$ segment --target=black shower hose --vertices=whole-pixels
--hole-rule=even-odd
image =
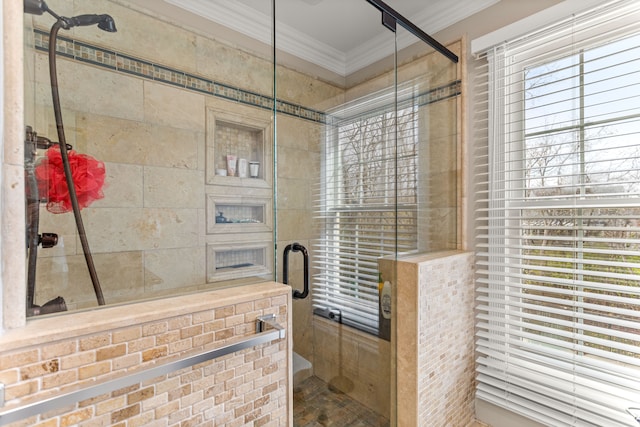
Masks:
[[[59,18],[51,29],[49,39],[49,66],[53,105],[60,150],[64,169],[65,176],[76,225],[85,259],[97,300],[99,305],[105,305],[105,301],[97,274],[88,242],[78,202],[69,161],[62,117],[58,87],[56,63],[56,42],[58,31],[64,24]]]

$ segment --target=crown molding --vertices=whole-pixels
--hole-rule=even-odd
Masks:
[[[436,2],[430,7],[413,16],[412,22],[428,34],[434,34],[461,20],[466,18],[498,2],[499,0],[468,0],[453,3],[444,1]],[[345,67],[347,75],[359,70],[393,53],[394,46],[392,38],[384,35],[380,35],[346,54],[347,60]],[[407,31],[401,29],[398,33],[398,49],[404,49],[417,41],[416,37]]]
[[[269,45],[272,45],[272,18],[257,10],[245,6],[238,2],[231,0],[164,0],[166,2],[241,33],[254,39]],[[302,59],[321,66],[340,75],[345,75],[345,54],[304,34],[285,24],[278,24],[277,33],[277,45],[279,49]]]
[[[343,52],[317,40],[285,24],[278,23],[276,42],[278,49],[343,76],[348,75],[392,54],[394,48],[393,37],[383,34],[348,52]],[[232,0],[164,0],[166,2],[241,33],[249,37],[267,44],[272,44],[272,20],[270,16]],[[468,0],[452,2],[445,0],[437,0],[427,9],[407,18],[428,34],[433,34],[498,2],[500,0]],[[398,48],[402,49],[416,42],[416,38],[407,31],[398,31]]]

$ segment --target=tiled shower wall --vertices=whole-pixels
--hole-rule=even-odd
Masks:
[[[120,31],[114,35],[80,28],[62,35],[123,53],[122,70],[95,67],[61,58],[59,66],[65,121],[70,133],[70,142],[79,150],[107,162],[108,180],[105,199],[85,210],[89,236],[109,303],[132,300],[150,290],[155,296],[179,290],[196,290],[206,282],[205,217],[203,174],[207,108],[265,117],[270,112],[256,105],[270,101],[251,92],[269,93],[272,76],[269,61],[184,29],[159,23],[156,19],[121,6],[122,2],[92,0],[74,3],[60,0],[49,0],[49,7],[68,16],[93,10],[113,14]],[[388,85],[387,76],[364,84],[345,95],[344,90],[309,76],[283,68],[278,73],[280,98],[292,104],[279,106],[286,112],[278,118],[278,171],[279,175],[278,222],[289,226],[280,228],[278,248],[296,240],[308,247],[317,230],[312,222],[312,188],[319,173],[324,111],[340,102]],[[68,215],[45,215],[43,229],[60,229],[65,245],[43,255],[39,273],[52,279],[49,286],[39,286],[39,303],[60,294],[65,297],[72,309],[95,305],[94,299],[88,281],[82,256],[76,240],[72,216]],[[36,53],[31,70],[37,81],[36,106],[27,117],[34,120],[41,135],[56,135],[49,98],[45,55]],[[314,347],[311,335],[311,308],[309,300],[296,302],[296,350],[312,361]],[[291,272],[293,287],[301,287],[302,260],[293,256]],[[419,60],[403,71],[407,76],[424,73],[425,61]],[[158,69],[136,65],[132,58],[153,59],[164,65]],[[172,82],[154,80],[156,70],[159,76],[176,76],[175,70],[185,70],[184,76]],[[452,121],[450,116],[430,120],[433,129],[443,129],[439,120]],[[51,22],[46,16],[38,18],[37,27],[45,30]],[[189,73],[223,83],[218,85],[193,77]],[[457,84],[444,98],[460,92]],[[442,165],[441,156],[431,153],[433,160]],[[81,46],[81,55],[88,50]]]
[[[331,385],[337,378],[344,377],[352,387],[340,391],[369,408],[385,419],[390,419],[391,403],[390,393],[391,377],[390,343],[377,337],[337,323],[333,321],[315,316],[313,324],[314,360],[313,370],[314,375]]]
[[[159,365],[193,353],[219,347],[255,334],[255,319],[261,315],[275,314],[278,322],[290,331],[290,288],[272,282],[238,289],[220,290],[186,296],[52,318],[32,320],[25,329],[0,336],[0,383],[4,383],[6,404],[0,411],[91,385],[104,380],[126,377],[128,372]],[[289,360],[291,337],[283,338],[228,355],[93,398],[11,424],[15,426],[67,427],[72,425],[85,426],[242,426],[289,426]]]
[[[108,33],[85,27],[61,32],[59,64],[60,88],[68,141],[80,152],[106,162],[107,176],[105,197],[83,211],[87,233],[107,303],[124,302],[146,297],[207,288],[207,241],[206,218],[216,213],[207,212],[205,179],[206,111],[211,109],[271,121],[270,102],[273,67],[268,56],[262,57],[126,7],[122,1],[93,0],[80,2],[49,0],[49,7],[66,16],[96,11],[112,14],[118,26],[118,33]],[[296,240],[309,248],[319,229],[313,222],[314,191],[320,171],[325,112],[340,103],[389,86],[389,74],[346,90],[286,67],[278,67],[278,141],[278,224],[279,249]],[[62,295],[70,309],[96,306],[71,214],[54,215],[42,210],[42,230],[59,232],[62,242],[57,248],[39,251],[37,304]],[[35,78],[35,93],[28,92],[25,119],[43,136],[55,137],[44,48],[51,17],[35,17],[36,35],[26,46],[39,45],[38,51],[26,50],[26,76]],[[425,111],[439,110],[438,118],[429,114],[429,138],[441,140],[454,122],[447,106],[461,89],[454,76],[431,76],[433,87],[443,86],[425,95],[424,103],[436,102]],[[312,361],[311,306],[308,299],[295,304],[297,351]],[[424,213],[430,218],[438,214],[438,224],[454,224],[456,201],[424,194],[429,203]],[[403,82],[434,68],[435,55],[426,55],[400,70]],[[294,255],[290,269],[292,286],[302,286],[302,260]],[[443,150],[429,150],[427,163],[456,168],[449,155],[443,162]],[[443,187],[437,183],[424,187],[441,191]],[[449,48],[459,52],[459,42]],[[33,82],[27,81],[25,89],[32,89]],[[436,227],[441,232],[449,227]]]
[[[113,34],[86,27],[60,32],[58,76],[67,140],[79,152],[105,162],[107,174],[104,197],[83,210],[84,223],[107,304],[209,288],[207,270],[213,264],[206,248],[218,239],[207,234],[206,222],[212,223],[215,212],[207,211],[205,174],[208,109],[271,123],[273,66],[268,55],[261,57],[129,8],[122,3],[103,0],[80,2],[49,0],[47,5],[61,15],[72,16],[90,11],[112,14],[119,31]],[[280,95],[279,110],[284,114],[279,123],[279,220],[292,225],[281,229],[278,243],[283,246],[294,240],[308,246],[315,230],[310,224],[312,200],[308,190],[318,173],[323,113],[303,106],[319,105],[321,101],[343,92],[340,88],[282,67],[277,74],[287,92]],[[42,208],[40,231],[60,234],[59,246],[39,252],[36,304],[41,304],[59,295],[64,297],[70,310],[96,306],[72,214],[51,214]],[[26,43],[26,122],[42,136],[57,140],[49,87],[46,48],[52,18],[45,14],[34,18],[35,33]],[[292,271],[296,281],[302,266],[296,259]]]

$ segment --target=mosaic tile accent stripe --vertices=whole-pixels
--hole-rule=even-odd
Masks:
[[[56,49],[59,55],[96,66],[136,76],[177,86],[183,88],[256,107],[269,110],[273,110],[273,98],[268,96],[218,82],[121,53],[59,35],[57,39]],[[303,119],[325,124],[333,122],[328,114],[310,108],[280,100],[276,102],[277,112],[282,113]],[[461,81],[457,80],[449,84],[429,91],[419,95],[419,105],[424,105],[459,95],[461,91]],[[35,46],[37,50],[48,52],[49,33],[39,29],[34,29]]]
[[[443,100],[461,95],[462,92],[461,87],[461,82],[459,79],[448,84],[428,91],[419,95],[417,105],[422,106]]]

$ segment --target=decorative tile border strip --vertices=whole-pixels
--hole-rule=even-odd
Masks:
[[[418,96],[417,105],[422,106],[454,97],[461,95],[462,91],[461,87],[462,85],[461,80],[457,80],[448,84],[436,88],[423,93]]]
[[[96,66],[137,76],[143,78],[164,83],[256,107],[273,111],[273,101],[272,97],[225,84],[161,65],[106,49],[80,41],[58,35],[56,48],[59,55]],[[278,100],[276,104],[277,112],[320,123],[326,124],[334,121],[326,113],[284,101]],[[420,95],[418,105],[425,105],[459,95],[461,91],[461,81],[458,80],[444,86],[431,90]],[[49,33],[39,29],[34,29],[35,49],[48,52]]]

